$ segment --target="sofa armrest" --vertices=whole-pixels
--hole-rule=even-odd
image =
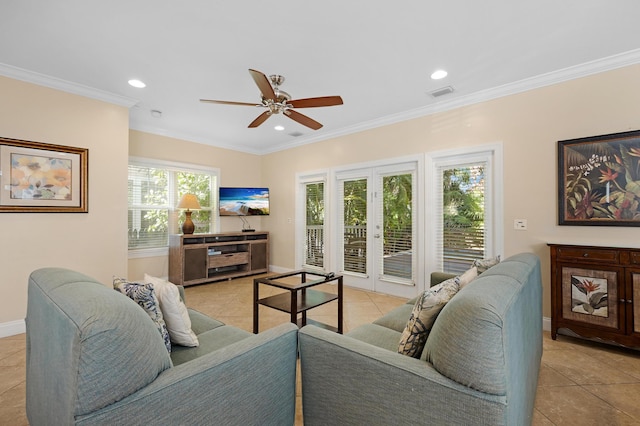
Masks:
[[[252,336],[183,364],[166,370],[150,385],[114,404],[77,420],[77,424],[212,424],[241,425],[266,424],[293,425],[295,417],[295,393],[297,350],[297,326],[288,323]]]
[[[432,272],[430,276],[430,286],[432,287],[448,279],[453,278],[457,275],[455,274],[443,272]]]
[[[368,344],[352,338],[312,326],[305,326],[299,332],[304,422],[306,426],[330,424],[486,424],[497,425],[504,424],[505,397],[486,394],[464,386],[438,373],[431,364]]]

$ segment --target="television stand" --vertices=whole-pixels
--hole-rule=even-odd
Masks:
[[[269,263],[268,257],[269,233],[262,231],[249,233],[236,232],[213,234],[192,234],[184,235],[176,234],[170,235],[169,262],[169,278],[174,284],[186,286],[194,284],[199,284],[267,272]]]

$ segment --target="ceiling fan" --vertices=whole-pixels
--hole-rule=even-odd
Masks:
[[[294,108],[309,108],[342,105],[344,100],[339,96],[332,96],[308,98],[292,100],[290,95],[286,92],[282,91],[279,87],[284,81],[284,77],[280,75],[272,75],[268,77],[263,73],[257,70],[249,69],[250,73],[261,93],[261,102],[257,104],[253,103],[200,99],[201,102],[215,103],[228,105],[255,106],[267,109],[247,126],[253,128],[258,127],[272,115],[282,113],[286,116],[295,121],[314,130],[320,129],[323,125],[307,116],[295,111]]]

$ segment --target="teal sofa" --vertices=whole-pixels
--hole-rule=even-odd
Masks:
[[[58,268],[45,268],[33,272],[29,279],[26,324],[27,351],[26,370],[26,410],[30,425],[199,425],[208,424],[241,425],[293,425],[295,417],[295,394],[297,350],[297,326],[285,324],[256,335],[224,324],[195,311],[189,310],[193,330],[199,338],[200,346],[193,348],[173,347],[170,355],[149,315],[128,297],[80,273]]]
[[[309,325],[299,331],[304,426],[335,424],[346,425],[383,424],[474,425],[526,425],[531,424],[542,351],[542,290],[539,259],[533,254],[526,253],[513,256],[486,271],[458,292],[443,308],[432,327],[420,360],[397,353],[400,337],[414,305],[411,301],[370,324],[363,325],[343,336]]]

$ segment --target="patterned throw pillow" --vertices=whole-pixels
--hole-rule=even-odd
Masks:
[[[155,292],[152,284],[147,284],[131,282],[121,278],[114,277],[113,284],[114,289],[129,297],[140,306],[144,309],[156,325],[162,337],[168,352],[171,352],[171,344],[169,335]]]
[[[194,347],[199,346],[199,342],[197,337],[191,328],[191,322],[186,305],[181,301],[178,287],[174,284],[165,280],[145,274],[144,281],[153,285],[155,293],[158,299],[159,305],[171,339],[171,343],[183,346]]]
[[[429,332],[439,313],[448,301],[456,294],[459,289],[459,276],[445,281],[427,290],[417,299],[408,322],[402,334],[398,349],[398,353],[416,358],[420,357],[425,345]]]
[[[459,279],[458,283],[459,281],[460,290],[476,278],[478,274],[477,267],[473,266],[458,277]]]
[[[472,266],[476,266],[478,275],[484,272],[490,268],[491,267],[497,265],[500,261],[500,255],[499,255],[492,258],[490,258],[479,260],[477,259],[472,262]]]

